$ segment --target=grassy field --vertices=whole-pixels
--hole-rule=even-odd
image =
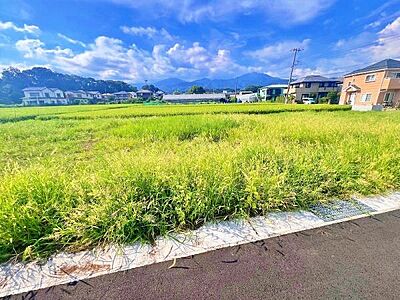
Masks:
[[[256,103],[254,104],[218,104],[196,105],[153,105],[155,106],[136,104],[106,105],[51,106],[49,107],[14,107],[6,108],[0,107],[0,123],[28,120],[31,119],[39,119],[44,120],[61,118],[66,119],[83,119],[106,118],[123,118],[157,116],[180,115],[212,114],[235,113],[265,114],[289,111],[305,111],[303,110],[324,111],[349,110],[349,106],[327,105],[315,105],[309,106]]]
[[[13,122],[9,120],[0,125],[0,262],[11,258],[30,259],[46,256],[61,250],[76,251],[108,243],[124,244],[138,241],[151,243],[157,236],[191,228],[196,228],[209,221],[253,216],[272,211],[305,208],[314,203],[355,194],[374,194],[400,188],[400,112],[379,112],[359,113],[348,111],[327,111],[340,106],[304,106],[287,106],[288,112],[265,114],[283,106],[282,105],[222,105],[149,107],[133,105],[112,109],[108,106],[63,107],[61,112],[54,108],[42,108],[34,119]],[[296,107],[305,111],[291,112]],[[33,111],[38,108],[25,108]]]

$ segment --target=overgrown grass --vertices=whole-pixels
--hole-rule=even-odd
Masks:
[[[32,120],[21,122],[0,124],[0,260],[4,261],[13,257],[28,259],[47,256],[59,250],[76,251],[110,243],[125,244],[137,241],[152,242],[157,236],[200,226],[205,222],[221,219],[239,218],[263,214],[270,211],[306,208],[313,203],[356,194],[374,194],[400,188],[400,112],[384,112],[356,113],[347,111],[319,112],[305,112],[262,115],[244,114],[214,114],[175,116],[161,116],[145,118],[122,118],[109,116],[105,118]]]

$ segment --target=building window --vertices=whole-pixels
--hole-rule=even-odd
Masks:
[[[40,97],[40,93],[36,92],[32,92],[34,93],[29,93],[29,96],[33,98],[36,97]]]
[[[384,101],[384,105],[387,106],[392,106],[393,104],[394,93],[392,92],[388,92],[385,94]]]
[[[300,88],[300,84],[296,84],[295,83],[294,88]]]
[[[325,86],[325,83],[321,82],[320,81],[319,86],[321,88]]]
[[[400,79],[400,72],[393,72],[392,74],[392,78],[399,79]]]
[[[311,88],[311,83],[307,82],[306,84],[305,82],[305,88]]]
[[[366,82],[374,82],[376,79],[376,75],[374,74],[370,75],[367,75],[365,81]]]
[[[363,102],[370,102],[372,97],[372,94],[366,93],[368,94],[363,94],[361,100]]]

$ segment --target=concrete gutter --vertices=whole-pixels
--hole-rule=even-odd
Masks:
[[[168,238],[159,238],[154,246],[137,244],[124,247],[111,247],[107,249],[99,249],[72,254],[62,253],[55,255],[42,265],[36,262],[26,264],[18,263],[12,263],[0,265],[0,297],[18,294],[34,290],[46,288],[56,285],[64,284],[98,276],[131,269],[143,266],[198,254],[214,250],[267,239],[278,236],[316,228],[400,209],[400,193],[394,193],[384,196],[370,197],[348,201],[337,201],[327,205],[316,205],[309,211],[271,213],[264,217],[257,217],[246,220],[223,222],[206,225],[197,230],[175,235]]]

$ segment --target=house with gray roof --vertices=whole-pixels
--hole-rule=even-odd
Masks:
[[[382,110],[383,108],[396,107],[400,107],[400,60],[386,59],[369,66],[356,70],[345,75],[340,100],[340,104],[347,104],[352,106],[353,110]]]
[[[59,105],[68,104],[68,100],[65,96],[64,92],[58,88],[36,87],[28,87],[23,89],[24,96],[22,99],[22,103],[24,106],[43,105]]]
[[[323,76],[317,75],[310,75],[298,79],[290,83],[289,94],[294,100],[297,103],[303,103],[303,100],[307,100],[312,99],[316,101],[323,97],[327,96],[329,92],[340,92],[342,80],[335,78],[328,78]]]

